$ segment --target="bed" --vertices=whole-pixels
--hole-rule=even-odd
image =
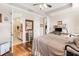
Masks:
[[[63,35],[58,35],[51,33],[46,35],[45,35],[37,38],[33,40],[32,54],[32,55],[37,56],[64,56],[65,54],[65,46],[69,44],[69,43],[73,43],[73,39],[74,41],[75,37],[68,37],[68,35],[65,35],[61,34]],[[68,47],[68,51],[70,51],[76,53],[73,49],[69,48]],[[79,49],[73,44],[70,45],[77,48],[78,51]],[[77,54],[79,54],[78,52]]]

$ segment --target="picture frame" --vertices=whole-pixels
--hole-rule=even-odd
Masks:
[[[28,30],[33,30],[33,20],[25,20],[25,28],[26,32]]]
[[[4,21],[8,21],[8,17],[4,17]]]
[[[2,23],[2,14],[0,14],[0,23]]]

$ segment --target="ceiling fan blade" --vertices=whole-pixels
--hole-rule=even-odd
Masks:
[[[50,9],[52,6],[48,4],[47,5]]]
[[[40,5],[38,4],[33,4],[33,6]]]

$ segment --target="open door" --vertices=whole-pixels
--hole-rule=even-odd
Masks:
[[[33,31],[33,20],[25,20],[25,24],[26,36],[26,42],[31,42],[33,39],[34,32]]]
[[[22,37],[23,30],[23,26],[20,20],[21,19],[16,19],[15,21],[14,19],[13,26],[13,45],[17,45],[22,43],[23,42]]]

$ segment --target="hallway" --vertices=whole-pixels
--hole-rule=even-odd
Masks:
[[[13,41],[13,45],[15,45],[13,46],[21,44],[23,42],[19,39],[15,38]]]

